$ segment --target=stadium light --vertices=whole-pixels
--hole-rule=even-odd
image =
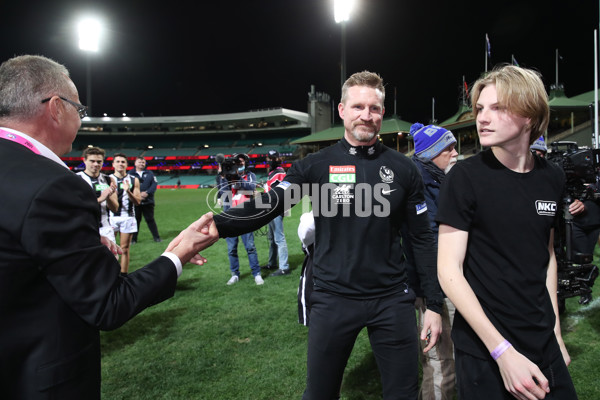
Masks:
[[[100,23],[98,20],[90,18],[85,18],[79,22],[78,26],[79,40],[79,48],[84,51],[97,52],[99,51],[99,42],[101,31],[102,31]]]
[[[355,0],[334,0],[334,16],[335,22],[341,24],[342,41],[341,46],[341,87],[345,81],[346,77],[346,25],[350,18],[350,15],[354,7]]]
[[[86,52],[86,101],[88,109],[88,115],[92,117],[91,72],[91,54],[99,52],[99,45],[102,29],[100,22],[96,19],[90,18],[83,18],[78,24],[79,49]]]

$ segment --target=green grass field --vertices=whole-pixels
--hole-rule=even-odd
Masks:
[[[292,275],[268,278],[269,271],[263,271],[264,286],[256,286],[252,278],[243,246],[239,245],[241,281],[233,286],[225,285],[230,276],[226,244],[223,239],[202,253],[209,261],[205,266],[185,266],[173,298],[146,310],[119,329],[101,334],[102,348],[102,398],[107,399],[228,399],[299,399],[304,389],[305,375],[307,328],[297,323],[296,291],[303,257],[296,229],[303,206],[297,205],[284,223]],[[562,317],[563,335],[572,358],[570,369],[580,400],[600,400],[600,383],[597,378],[600,347],[598,340],[600,328],[600,302],[596,300],[584,307],[577,304],[577,298],[567,299],[567,308]],[[156,219],[164,243],[154,243],[143,220],[138,243],[132,246],[130,271],[137,269],[162,253],[171,239],[194,220],[209,210],[206,200],[208,190],[165,190],[157,191]],[[364,330],[359,337],[346,370],[342,392],[342,400],[381,399],[379,377]],[[255,239],[261,265],[266,265],[268,256],[267,238],[259,232]],[[594,289],[595,300],[600,291],[599,282]]]

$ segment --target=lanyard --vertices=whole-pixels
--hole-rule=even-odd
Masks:
[[[36,154],[42,154],[35,145],[28,140],[17,134],[0,129],[0,139],[4,139],[12,141],[24,146]]]

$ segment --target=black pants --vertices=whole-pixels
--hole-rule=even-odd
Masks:
[[[598,241],[599,236],[600,232],[600,227],[583,227],[575,223],[572,226],[572,249],[574,253],[594,254],[594,250]]]
[[[154,211],[155,203],[149,204],[143,204],[135,207],[135,215],[137,223],[138,228],[138,232],[133,234],[133,239],[131,240],[137,241],[138,233],[141,228],[141,224],[142,214],[154,239],[160,238],[158,231],[157,225],[154,218]]]
[[[307,372],[307,385],[303,396],[303,400],[338,399],[345,367],[359,333],[363,328],[367,327],[372,350],[380,372],[383,390],[383,399],[417,399],[418,389],[418,347],[414,306],[415,296],[411,290],[381,298],[366,300],[356,300],[316,290],[310,296],[310,321],[308,339]]]
[[[506,390],[497,363],[491,357],[487,361],[472,356],[455,348],[455,363],[458,398],[462,400],[514,400],[513,396]],[[561,354],[547,367],[540,370],[549,381],[550,391],[544,399],[569,400],[576,400],[577,396],[569,372]]]

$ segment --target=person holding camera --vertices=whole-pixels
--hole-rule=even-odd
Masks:
[[[546,130],[549,120],[549,108],[546,90],[539,74],[534,71],[506,64],[495,69],[475,82],[471,94],[472,104],[481,145],[489,148],[453,167],[441,187],[437,220],[439,224],[438,251],[438,277],[443,290],[456,307],[452,336],[454,342],[458,397],[472,399],[542,399],[549,395],[554,399],[576,399],[577,395],[567,367],[571,360],[561,335],[557,296],[557,264],[554,248],[554,228],[560,215],[560,206],[565,185],[565,175],[556,164],[532,154],[529,147]]]
[[[600,192],[598,189],[598,183],[592,183],[587,186],[587,190],[590,194],[583,202],[577,199],[569,206],[569,210],[573,216],[572,235],[572,249],[574,254],[586,254],[593,255],[600,233],[600,199],[597,197]]]
[[[268,265],[269,269],[278,267],[277,271],[270,274],[270,276],[275,276],[290,275],[290,270],[288,260],[288,251],[287,244],[284,232],[283,221],[283,213],[274,218],[268,225],[269,255],[269,260]],[[280,183],[284,181],[286,175],[285,171],[281,166],[281,160],[279,152],[275,150],[269,150],[267,157],[269,164],[269,172],[265,188],[265,192],[269,191]]]
[[[583,201],[577,198],[573,199],[568,208],[569,213],[573,216],[572,233],[572,238],[571,243],[574,254],[578,253],[585,254],[593,254],[600,232],[600,206],[595,196],[587,196]],[[533,153],[542,158],[546,158],[548,151],[543,135],[541,136],[529,147]],[[588,192],[597,193],[597,182],[588,186]]]
[[[233,159],[225,160],[219,165],[219,172],[217,176],[217,185],[219,189],[218,197],[223,207],[225,213],[232,207],[245,202],[253,198],[256,187],[256,178],[255,174],[247,169],[249,158],[245,153],[233,154]],[[229,260],[230,264],[231,278],[227,281],[227,285],[232,285],[238,282],[240,278],[238,250],[239,237],[241,238],[247,253],[249,263],[256,285],[263,285],[264,281],[260,273],[261,271],[257,253],[254,241],[254,235],[252,231],[238,236],[226,238]]]

